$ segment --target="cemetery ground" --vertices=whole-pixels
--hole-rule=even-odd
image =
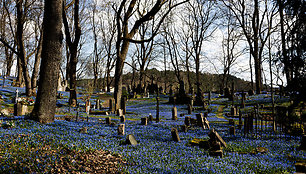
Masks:
[[[173,104],[168,104],[168,96],[160,95],[159,113],[160,117],[160,122],[147,120],[146,125],[142,124],[142,118],[146,118],[152,115],[154,119],[156,115],[156,96],[151,94],[149,98],[129,99],[127,102],[125,118],[124,122],[120,122],[120,118],[117,114],[110,112],[107,106],[110,96],[92,94],[90,98],[92,109],[88,115],[85,111],[85,100],[87,96],[81,88],[78,95],[79,109],[68,107],[69,92],[62,92],[57,102],[57,110],[54,123],[42,124],[26,119],[27,116],[13,116],[14,108],[13,100],[17,88],[20,92],[19,94],[24,104],[28,105],[28,112],[32,110],[34,98],[24,98],[24,89],[10,86],[12,79],[6,79],[5,86],[0,88],[1,115],[0,120],[0,173],[143,173],[295,173],[298,169],[294,166],[298,163],[306,165],[306,152],[300,149],[302,135],[287,134],[279,129],[273,133],[271,122],[253,122],[254,130],[245,134],[243,127],[239,130],[239,117],[229,117],[231,110],[229,99],[222,98],[217,94],[213,94],[210,104],[205,110],[201,107],[194,107],[192,114],[187,114],[187,105],[176,105],[177,111],[177,120],[172,120],[172,112]],[[213,156],[203,143],[212,138],[208,135],[214,129],[226,143],[226,147],[222,147],[223,156]],[[269,94],[249,96],[245,101],[246,107],[242,109],[243,114],[253,110],[253,104],[264,105],[260,112],[271,112],[264,109],[271,107],[271,98]],[[211,129],[204,128],[196,125],[188,127],[188,130],[182,131],[182,127],[185,123],[185,117],[196,119],[196,114],[208,112],[207,119]],[[275,100],[280,105],[288,105],[289,97],[281,97],[276,95]],[[138,145],[127,144],[126,137],[130,134],[134,135]],[[180,141],[174,141],[172,135],[172,128],[177,128]],[[93,106],[98,98],[104,105],[98,110]],[[124,135],[118,135],[118,128],[119,124],[124,124]],[[235,133],[229,131],[230,127],[229,120],[235,125]],[[4,83],[1,76],[0,84]],[[109,124],[105,124],[108,117]]]

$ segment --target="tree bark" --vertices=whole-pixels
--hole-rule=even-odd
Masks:
[[[54,118],[56,106],[56,100],[57,88],[60,65],[62,54],[61,55],[63,37],[62,32],[62,0],[45,0],[43,28],[43,34],[42,57],[42,61],[40,69],[40,80],[39,82],[37,96],[33,111],[32,110],[31,118],[41,123],[49,123],[54,121]]]

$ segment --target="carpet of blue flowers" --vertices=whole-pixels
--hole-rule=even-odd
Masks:
[[[117,126],[106,125],[104,119],[107,116],[95,115],[90,115],[88,122],[84,120],[74,121],[57,120],[53,123],[44,125],[30,120],[18,120],[10,121],[3,119],[2,124],[14,124],[8,129],[0,128],[0,172],[5,171],[14,165],[16,171],[24,171],[17,166],[23,167],[44,168],[44,172],[48,173],[51,163],[55,163],[56,160],[61,160],[61,151],[54,151],[54,153],[44,153],[43,148],[57,149],[57,147],[62,147],[80,152],[94,150],[104,150],[112,152],[114,154],[120,154],[127,163],[126,165],[117,164],[121,171],[131,173],[240,173],[294,173],[295,169],[294,164],[297,161],[306,161],[306,153],[297,149],[300,143],[300,137],[286,136],[272,133],[269,129],[257,137],[253,136],[244,137],[238,129],[235,136],[228,134],[228,126],[226,117],[217,116],[217,112],[224,99],[220,99],[214,98],[215,104],[210,105],[212,112],[208,114],[208,120],[210,123],[210,127],[215,129],[226,142],[228,147],[224,149],[224,157],[210,157],[206,151],[196,146],[190,146],[189,142],[195,138],[204,139],[208,139],[208,134],[209,130],[204,130],[199,127],[190,128],[187,133],[178,132],[182,142],[173,142],[170,130],[174,127],[180,129],[180,125],[184,125],[184,117],[179,117],[180,113],[187,115],[186,105],[177,105],[178,111],[178,121],[171,120],[171,110],[173,105],[166,104],[168,98],[161,98],[160,111],[160,115],[161,121],[157,123],[155,121],[151,122],[146,126],[140,124],[140,118],[149,116],[150,113],[155,118],[156,110],[156,101],[152,95],[150,99],[130,100],[128,102],[125,126],[125,135],[120,137],[117,133]],[[14,96],[15,88],[11,87],[1,88],[2,104],[9,103],[10,96]],[[138,146],[126,145],[121,145],[127,134],[133,134],[136,138],[138,142]],[[57,102],[62,105],[61,112],[57,116],[67,115],[69,109],[66,106],[68,93],[63,92],[64,98]],[[263,147],[268,149],[268,153],[251,153],[258,147]],[[257,96],[256,100],[260,103],[261,99],[266,103],[268,99],[263,96]],[[119,123],[119,119],[116,119],[116,116],[111,114],[113,122]],[[86,127],[88,132],[83,133],[79,130]],[[32,148],[36,150],[29,155],[24,151],[31,151]],[[70,115],[75,115],[74,111],[70,110]],[[195,113],[188,115],[195,118]],[[79,114],[85,116],[85,113],[81,111]],[[197,114],[202,110],[196,110]],[[15,173],[11,169],[10,173]],[[22,91],[22,87],[18,90]],[[73,159],[69,162],[72,163]]]

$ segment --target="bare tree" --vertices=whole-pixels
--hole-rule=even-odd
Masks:
[[[211,37],[213,33],[217,28],[217,26],[213,24],[217,18],[217,11],[214,7],[216,2],[203,0],[198,0],[196,1],[190,1],[186,6],[186,11],[188,12],[186,15],[186,20],[185,22],[188,28],[191,33],[191,46],[192,50],[191,55],[193,58],[195,63],[196,77],[196,82],[197,92],[196,103],[200,105],[203,101],[202,97],[202,93],[200,79],[200,66],[201,58],[203,54],[204,41],[207,41]]]
[[[135,43],[139,43],[152,40],[156,34],[161,24],[166,16],[172,9],[181,4],[185,2],[185,1],[173,5],[171,1],[165,0],[160,0],[152,1],[152,5],[147,7],[146,13],[137,15],[134,12],[135,9],[140,9],[137,7],[141,6],[141,1],[133,0],[130,1],[126,0],[122,0],[119,6],[116,10],[117,32],[117,39],[116,46],[117,54],[115,72],[115,88],[114,99],[115,97],[116,108],[119,108],[122,92],[122,77],[124,64],[129,48],[131,42]],[[152,35],[149,39],[141,40],[135,40],[134,37],[138,32],[139,28],[143,23],[151,21],[155,15],[159,13],[163,7],[167,8],[161,16]],[[136,18],[135,22],[131,23],[132,17]],[[131,26],[131,28],[128,27]]]
[[[78,59],[77,60],[78,48],[81,35],[81,29],[79,15],[79,0],[75,0],[72,2],[74,5],[74,16],[73,14],[74,19],[73,21],[74,25],[73,30],[74,28],[74,40],[72,40],[72,36],[71,35],[67,18],[66,13],[66,7],[64,3],[63,4],[64,7],[62,9],[63,22],[65,30],[66,42],[68,46],[69,50],[69,69],[70,89],[70,94],[69,103],[75,105],[77,101],[76,82],[76,75]],[[67,8],[70,6],[68,4]]]

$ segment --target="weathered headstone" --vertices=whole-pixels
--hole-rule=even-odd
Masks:
[[[128,136],[127,134],[126,140],[126,144],[129,144],[135,146],[138,144],[134,136],[135,135],[130,134]]]
[[[210,147],[209,151],[209,155],[214,157],[219,156],[219,157],[223,157],[223,151],[221,147],[221,143],[217,141],[212,141],[210,144],[211,149]]]
[[[111,124],[111,117],[106,117],[106,124],[109,125]]]
[[[177,109],[178,108],[174,107],[172,109],[172,120],[177,120],[178,119],[177,116]]]
[[[242,127],[242,112],[240,108],[239,111],[239,123],[238,128],[241,129]]]
[[[249,96],[253,96],[255,94],[254,90],[249,90],[248,93]]]
[[[177,142],[180,142],[180,138],[178,132],[176,128],[172,128],[171,131],[172,139]]]
[[[241,107],[240,105],[241,108],[245,108],[245,103],[246,95],[243,91],[242,93],[241,96],[242,94],[241,101]]]
[[[117,112],[117,116],[122,116],[123,114],[124,116],[123,111],[122,109],[118,109]]]
[[[305,174],[306,172],[306,163],[304,162],[297,162],[296,164],[295,162],[296,174]]]
[[[117,132],[118,130],[118,135],[124,135],[125,133],[125,125],[123,124],[119,124],[118,127]]]
[[[143,118],[141,118],[141,125],[147,125],[147,118],[145,117]]]
[[[27,105],[24,105],[18,102],[19,103],[15,103],[14,106],[14,116],[19,116],[24,115],[28,112],[28,108]]]
[[[190,126],[191,124],[191,117],[190,116],[186,116],[185,118],[185,122],[184,122],[186,126]]]
[[[233,107],[231,107],[231,116],[235,116],[236,114],[236,109],[233,105]]]
[[[125,116],[123,115],[121,116],[120,117],[120,122],[123,123],[125,122]]]
[[[227,147],[226,143],[225,142],[219,134],[213,129],[212,129],[208,135],[210,137],[211,141],[216,141],[220,142],[223,147]]]
[[[122,115],[125,115],[126,113],[126,100],[127,100],[125,96],[121,98],[121,103]]]
[[[204,119],[204,124],[205,128],[210,129],[210,126],[208,121],[206,117],[202,118]]]
[[[110,100],[109,98],[109,110],[110,112],[114,112],[115,110],[115,101],[112,97]]]
[[[87,100],[85,104],[85,109],[87,114],[89,114],[90,110],[90,108],[91,104],[89,100]]]
[[[188,114],[192,114],[192,107],[189,103],[187,109],[188,110]]]

